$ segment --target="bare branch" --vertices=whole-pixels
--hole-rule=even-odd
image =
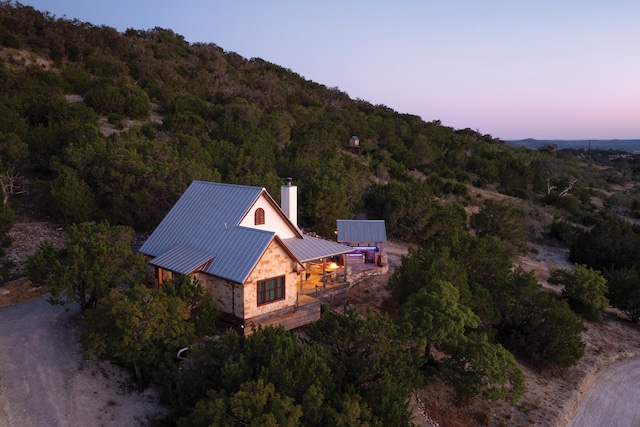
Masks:
[[[4,172],[0,174],[0,186],[2,190],[3,196],[3,206],[6,206],[11,195],[20,194],[29,194],[25,187],[23,183],[20,175],[16,172],[15,172],[10,168]]]
[[[562,191],[559,196],[561,197],[565,197],[569,195],[569,193],[573,188],[577,181],[577,179],[576,179],[570,183],[568,187],[567,187],[563,190]]]

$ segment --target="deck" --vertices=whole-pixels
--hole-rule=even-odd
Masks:
[[[320,319],[321,307],[321,300],[307,295],[299,294],[297,307],[293,307],[262,315],[251,318],[244,321],[244,333],[249,335],[256,326],[266,327],[267,326],[275,326],[282,325],[286,331],[297,328],[316,321]]]
[[[337,267],[323,270],[321,265],[312,266],[303,277],[299,286],[297,305],[243,320],[235,319],[235,325],[246,334],[250,334],[257,327],[275,326],[282,325],[285,330],[295,329],[316,321],[320,319],[321,306],[326,305],[333,309],[348,305],[350,287],[367,277],[384,274],[388,271],[388,266],[381,267],[368,263],[348,263],[347,267]]]

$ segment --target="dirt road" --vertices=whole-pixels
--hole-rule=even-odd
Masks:
[[[632,359],[613,366],[602,374],[594,383],[590,389],[586,392],[567,427],[635,427],[640,426],[640,385],[640,359]]]
[[[72,305],[69,311],[60,306],[50,306],[44,297],[0,309],[0,425],[4,427],[77,426],[142,426],[162,412],[152,391],[138,393],[127,389],[127,376],[118,368],[107,363],[100,364],[82,359],[82,347],[77,343],[78,331],[77,324],[78,308]]]

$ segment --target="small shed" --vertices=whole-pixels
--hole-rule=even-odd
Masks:
[[[370,263],[381,264],[381,243],[387,242],[386,228],[384,220],[337,220],[337,239],[339,243],[347,245],[354,249],[353,253],[349,255],[350,258],[357,257],[361,259],[363,263]]]
[[[360,144],[359,138],[356,136],[352,136],[349,141],[349,147],[352,148],[358,148]]]

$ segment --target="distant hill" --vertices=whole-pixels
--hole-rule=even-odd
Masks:
[[[633,153],[640,154],[640,139],[620,140],[539,140],[529,138],[529,139],[505,141],[510,145],[516,147],[522,147],[534,149],[545,146],[554,145],[559,149],[587,149],[614,150],[625,151]]]

